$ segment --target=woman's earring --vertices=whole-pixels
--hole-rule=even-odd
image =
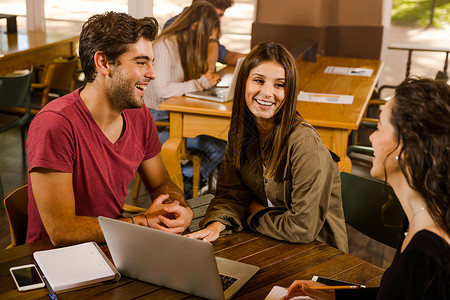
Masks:
[[[397,155],[395,158],[398,162],[399,158]]]

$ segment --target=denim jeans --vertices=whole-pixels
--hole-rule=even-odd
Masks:
[[[201,154],[202,158],[201,165],[201,175],[203,179],[207,179],[212,171],[219,166],[223,159],[226,146],[226,141],[221,140],[207,135],[201,135],[194,138],[186,138],[186,145],[187,149],[196,151]],[[170,119],[168,111],[163,111],[150,109],[152,116],[155,121],[169,121]],[[158,128],[159,137],[161,145],[170,138],[170,131],[168,127]],[[192,167],[182,168],[183,176],[188,177],[193,177],[193,171]]]

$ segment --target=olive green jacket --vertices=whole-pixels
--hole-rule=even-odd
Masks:
[[[242,161],[239,170],[231,164],[230,149],[227,145],[224,161],[218,179],[216,196],[211,202],[200,225],[202,229],[215,220],[225,224],[229,230],[239,231],[243,229],[244,220],[251,229],[273,238],[296,243],[309,243],[316,239],[347,252],[348,244],[341,198],[340,180],[338,165],[333,159],[315,130],[300,123],[289,136],[286,164],[283,171],[271,178],[264,179],[262,162],[260,158],[260,150],[258,141],[250,145],[246,152],[246,158]],[[266,208],[250,215],[248,208],[251,200],[256,200]],[[268,198],[275,207],[268,207]]]

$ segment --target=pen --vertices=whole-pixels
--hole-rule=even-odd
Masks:
[[[344,285],[340,286],[310,286],[307,288],[319,290],[338,289],[356,289],[361,288],[360,286],[356,285]]]
[[[57,300],[57,296],[56,294],[47,280],[48,279],[44,276],[42,276],[43,279],[46,285],[49,292],[49,297],[53,300]]]
[[[330,98],[328,97],[338,98],[341,96],[337,95],[331,95],[324,94],[320,95],[312,95],[312,97],[323,97]]]

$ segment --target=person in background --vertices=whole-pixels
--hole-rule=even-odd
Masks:
[[[282,45],[272,42],[262,42],[257,45],[244,60],[237,79],[227,146],[218,179],[216,196],[211,202],[200,225],[202,229],[187,236],[210,242],[216,240],[222,231],[241,231],[246,224],[253,230],[276,239],[297,243],[309,243],[317,239],[344,251],[348,250],[346,229],[341,199],[340,180],[338,165],[313,127],[303,120],[296,110],[296,101],[298,77],[294,58]]]
[[[210,47],[211,47],[210,51],[218,53],[218,56],[215,61],[213,57],[210,66],[214,66],[217,61],[224,64],[231,65],[236,65],[238,59],[247,55],[242,53],[230,51],[217,40],[219,39],[210,39]],[[233,0],[206,0],[214,6],[218,16],[220,21],[224,15],[226,10],[232,6],[234,2]],[[163,29],[165,29],[169,26],[177,19],[179,15],[177,15],[168,20],[165,24]],[[193,3],[199,0],[193,0],[192,3]]]
[[[104,216],[175,233],[182,233],[190,224],[193,214],[180,191],[169,178],[159,153],[161,148],[153,119],[143,100],[144,90],[156,76],[152,65],[153,57],[152,43],[158,32],[158,22],[153,18],[136,19],[124,13],[107,12],[101,15],[93,15],[82,27],[79,45],[80,60],[87,82],[86,86],[51,102],[36,115],[31,123],[27,143],[27,150],[29,162],[28,191],[29,197],[27,243],[48,237],[55,246],[80,243],[88,241],[105,242],[97,217]],[[145,213],[135,217],[124,218],[122,214],[128,185],[134,180],[137,169],[150,194],[152,203]]]
[[[286,300],[297,295],[305,295],[318,299],[450,299],[450,139],[450,88],[445,82],[435,81],[431,79],[409,77],[397,86],[394,98],[387,103],[381,113],[377,130],[370,137],[374,152],[374,157],[371,175],[385,181],[391,185],[402,206],[407,218],[399,247],[390,266],[384,273],[379,288],[371,288],[352,290],[321,291],[310,288],[321,284],[313,281],[297,280],[289,288]]]
[[[150,108],[154,119],[158,121],[169,121],[169,112],[158,110],[158,105],[165,100],[174,96],[181,96],[187,92],[204,90],[217,84],[220,80],[220,76],[208,67],[208,43],[211,38],[218,39],[220,35],[220,23],[215,9],[208,1],[196,1],[183,12],[173,24],[164,30],[153,44],[155,56],[154,67],[158,76],[154,81],[150,82],[144,97],[146,105]],[[224,141],[209,136],[201,135],[192,139],[187,139],[186,144],[187,148],[198,151],[202,154],[201,169],[202,178],[206,180],[212,171],[218,167],[222,160],[226,144]],[[162,145],[169,137],[169,127],[159,129],[159,135]],[[184,177],[191,177],[193,173],[184,173]]]

